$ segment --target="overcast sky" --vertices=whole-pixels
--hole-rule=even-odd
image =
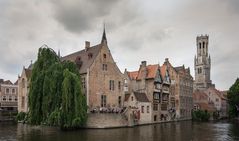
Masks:
[[[221,90],[228,89],[239,75],[239,65],[238,61],[239,53],[239,0],[152,0],[148,1],[144,0],[40,0],[0,0],[0,78],[9,79],[16,82],[18,74],[20,74],[23,66],[28,66],[31,60],[36,61],[38,48],[45,44],[52,48],[56,51],[60,50],[62,56],[75,52],[84,48],[84,43],[87,39],[93,45],[100,43],[104,21],[106,24],[106,29],[109,47],[117,64],[123,73],[125,67],[129,70],[137,70],[141,61],[146,60],[148,64],[154,64],[158,63],[163,64],[165,58],[169,58],[169,61],[175,66],[183,65],[190,67],[192,76],[194,77],[194,57],[196,53],[196,36],[202,34],[209,34],[209,50],[212,61],[211,78],[216,87]]]

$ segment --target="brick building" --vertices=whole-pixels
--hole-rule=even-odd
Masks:
[[[113,58],[107,43],[107,40],[105,30],[104,30],[101,42],[100,44],[94,46],[90,46],[90,42],[86,41],[84,49],[61,58],[62,61],[67,60],[75,62],[78,67],[81,76],[83,91],[86,96],[87,100],[87,104],[90,110],[94,109],[98,109],[101,107],[123,107],[123,101],[124,97],[123,90],[124,75],[122,74]]]
[[[191,111],[193,108],[193,78],[190,73],[190,69],[189,68],[185,68],[183,64],[183,66],[175,67],[173,67],[169,61],[168,58],[166,58],[164,64],[161,66],[167,66],[168,70],[171,80],[170,91],[171,95],[170,100],[171,98],[171,103],[176,109],[176,117],[180,119],[191,119]],[[173,103],[175,100],[175,104]]]
[[[172,107],[171,107],[169,98],[170,93],[169,89],[170,85],[170,80],[168,72],[169,71],[165,68],[160,68],[159,64],[152,65],[148,65],[147,66],[146,61],[142,61],[140,67],[138,71],[128,72],[126,69],[124,74],[125,76],[125,92],[126,96],[125,97],[133,92],[136,92],[145,93],[151,105],[152,110],[151,119],[152,122],[167,121],[172,119],[172,116],[170,112],[169,112]]]

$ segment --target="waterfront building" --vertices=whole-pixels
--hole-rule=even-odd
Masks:
[[[208,101],[214,103],[214,107],[216,108],[216,112],[218,112],[221,118],[222,117],[227,117],[228,113],[227,115],[227,101],[226,97],[223,96],[224,93],[220,91],[213,87],[212,87],[208,88],[208,89],[204,91],[208,96]]]
[[[132,92],[132,93],[126,96],[125,99],[124,106],[128,107],[127,111],[130,113],[128,114],[130,114],[128,119],[132,119],[134,120],[133,122],[138,124],[142,124],[151,123],[151,118],[152,114],[151,113],[152,111],[151,104],[147,97],[145,93],[136,92]],[[129,118],[132,117],[134,118]]]
[[[18,112],[28,112],[29,108],[28,110],[28,97],[29,91],[30,79],[32,72],[33,67],[32,63],[28,66],[30,67],[25,68],[25,66],[24,66],[21,74],[18,78]]]
[[[81,76],[83,92],[85,94],[87,101],[87,105],[89,108],[89,110],[95,109],[99,110],[102,107],[106,108],[123,107],[123,102],[124,98],[123,89],[124,75],[122,74],[113,58],[107,43],[107,40],[105,30],[104,30],[102,38],[100,44],[94,46],[90,46],[90,42],[86,41],[85,44],[85,48],[81,50],[71,54],[65,56],[60,59],[63,61],[70,61],[75,62],[79,70]]]
[[[125,71],[124,75],[125,75],[125,97],[133,92],[145,93],[148,99],[151,104],[152,113],[151,114],[151,122],[167,121],[171,120],[173,115],[172,113],[173,111],[171,106],[170,108],[170,104],[169,97],[170,93],[169,89],[171,81],[170,80],[169,74],[167,68],[160,68],[159,64],[151,65],[147,65],[147,61],[142,61],[138,71],[134,71],[130,72],[126,70]]]
[[[17,111],[18,93],[18,89],[17,82],[14,83],[14,84],[9,80],[5,81],[2,79],[0,79],[0,108],[1,110],[12,111]]]
[[[194,90],[198,89],[199,90],[205,90],[210,87],[215,87],[215,86],[212,82],[210,78],[211,64],[211,60],[210,56],[208,52],[209,36],[207,35],[200,35],[202,36],[197,36],[196,41],[197,51],[197,55],[195,55],[194,62],[195,75],[194,86]]]
[[[209,112],[211,114],[216,111],[216,108],[214,107],[214,103],[210,101],[209,102],[209,98],[208,96],[205,92],[197,90],[193,93],[194,111],[195,110],[205,110]]]
[[[190,73],[190,68],[185,68],[184,65],[176,67],[173,67],[168,58],[166,58],[164,64],[161,66],[167,66],[170,78],[171,78],[170,93],[170,99],[172,107],[175,107],[176,109],[176,118],[179,119],[191,119],[191,111],[193,108],[193,78]],[[173,103],[175,100],[175,104]]]

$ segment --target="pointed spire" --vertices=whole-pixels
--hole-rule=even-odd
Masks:
[[[104,43],[104,41],[107,45],[107,41],[105,29],[105,24],[104,22],[104,26],[103,33],[101,43]]]
[[[58,57],[61,58],[60,53],[60,49],[58,49]]]

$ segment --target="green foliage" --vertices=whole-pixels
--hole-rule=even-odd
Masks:
[[[200,110],[195,110],[197,111],[193,111],[192,114],[192,119],[195,121],[208,121],[210,118],[210,113],[209,113],[205,110],[206,111]]]
[[[229,117],[233,118],[237,116],[239,116],[239,110],[238,112],[237,107],[239,107],[239,80],[237,77],[237,80],[235,82],[230,88],[227,96],[229,104]]]
[[[213,111],[213,118],[214,120],[218,120],[220,116],[219,112],[215,111],[214,113]]]
[[[74,63],[67,61],[61,62],[57,55],[52,49],[48,48],[40,48],[38,54],[38,58],[33,67],[30,85],[29,98],[29,114],[28,119],[29,123],[34,125],[45,124],[56,126],[60,126],[64,128],[76,128],[82,126],[86,121],[87,115],[86,111],[87,109],[86,104],[86,100],[82,93],[81,88],[81,84],[80,75],[76,66]]]
[[[25,112],[21,112],[17,114],[16,119],[19,121],[24,121],[26,117],[26,113]]]

